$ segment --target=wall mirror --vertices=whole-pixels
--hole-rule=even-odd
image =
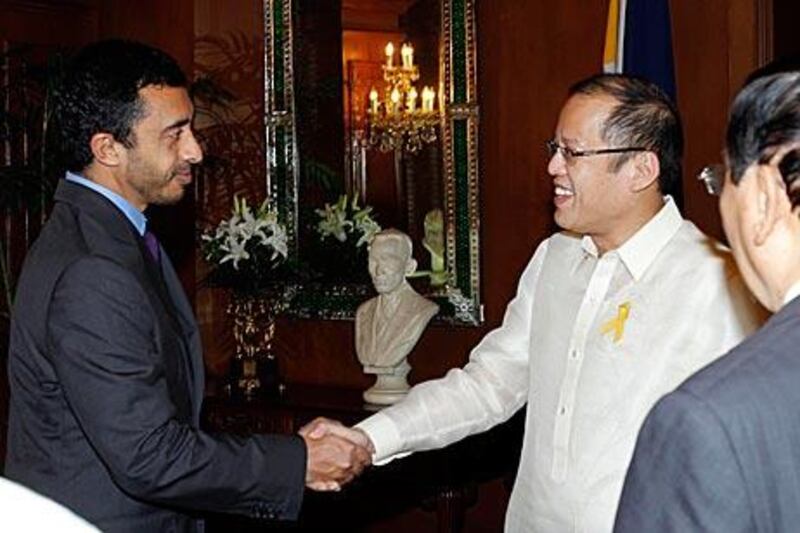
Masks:
[[[474,0],[265,0],[265,116],[267,147],[267,188],[288,228],[290,254],[304,272],[292,286],[293,297],[288,313],[296,317],[341,319],[352,318],[358,305],[374,293],[367,272],[364,234],[375,225],[397,228],[411,235],[420,275],[410,280],[417,291],[441,305],[437,321],[474,326],[483,321],[480,293],[479,249],[478,124]]]

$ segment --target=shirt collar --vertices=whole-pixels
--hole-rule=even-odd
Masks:
[[[681,227],[683,219],[671,196],[667,195],[664,199],[664,204],[657,214],[616,250],[621,260],[635,280],[639,280],[658,254]],[[597,248],[590,236],[584,236],[582,240],[582,247],[585,252],[595,257],[599,256]]]
[[[97,183],[77,174],[67,171],[65,178],[67,181],[84,186],[102,195],[115,205],[126,217],[134,226],[140,235],[144,235],[147,223],[147,217],[121,196],[107,188]]]
[[[783,306],[787,305],[790,302],[800,295],[800,279],[793,284],[789,288],[786,292],[783,299]]]

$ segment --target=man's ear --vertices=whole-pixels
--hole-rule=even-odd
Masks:
[[[762,164],[758,166],[756,177],[756,217],[754,227],[754,245],[759,246],[764,244],[781,218],[787,214],[791,214],[791,206],[777,165],[769,164]]]
[[[121,157],[119,142],[118,144],[111,133],[95,133],[90,140],[90,148],[94,157],[94,161],[104,166],[114,167],[119,165]]]
[[[416,259],[412,258],[411,258],[407,261],[405,271],[405,275],[408,276],[412,274],[416,271],[417,267],[417,263]]]
[[[660,162],[655,152],[647,150],[636,154],[632,162],[635,171],[633,179],[632,188],[633,192],[639,192],[648,188],[656,182],[660,174]]]

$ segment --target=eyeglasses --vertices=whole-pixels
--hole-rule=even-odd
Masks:
[[[696,178],[700,181],[702,181],[705,186],[707,193],[714,196],[719,196],[722,190],[725,178],[726,169],[725,165],[719,164],[715,164],[704,167],[698,174]]]
[[[556,153],[560,153],[565,160],[569,161],[575,158],[609,154],[649,151],[647,147],[629,147],[607,148],[587,150],[576,150],[564,145],[563,146],[552,139],[545,142],[550,158],[554,157]]]

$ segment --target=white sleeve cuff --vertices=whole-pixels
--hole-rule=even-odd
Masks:
[[[410,452],[401,452],[404,445],[402,438],[394,422],[386,415],[379,412],[360,422],[355,427],[365,432],[370,439],[375,449],[372,459],[374,465],[383,465],[395,459],[410,455]]]

